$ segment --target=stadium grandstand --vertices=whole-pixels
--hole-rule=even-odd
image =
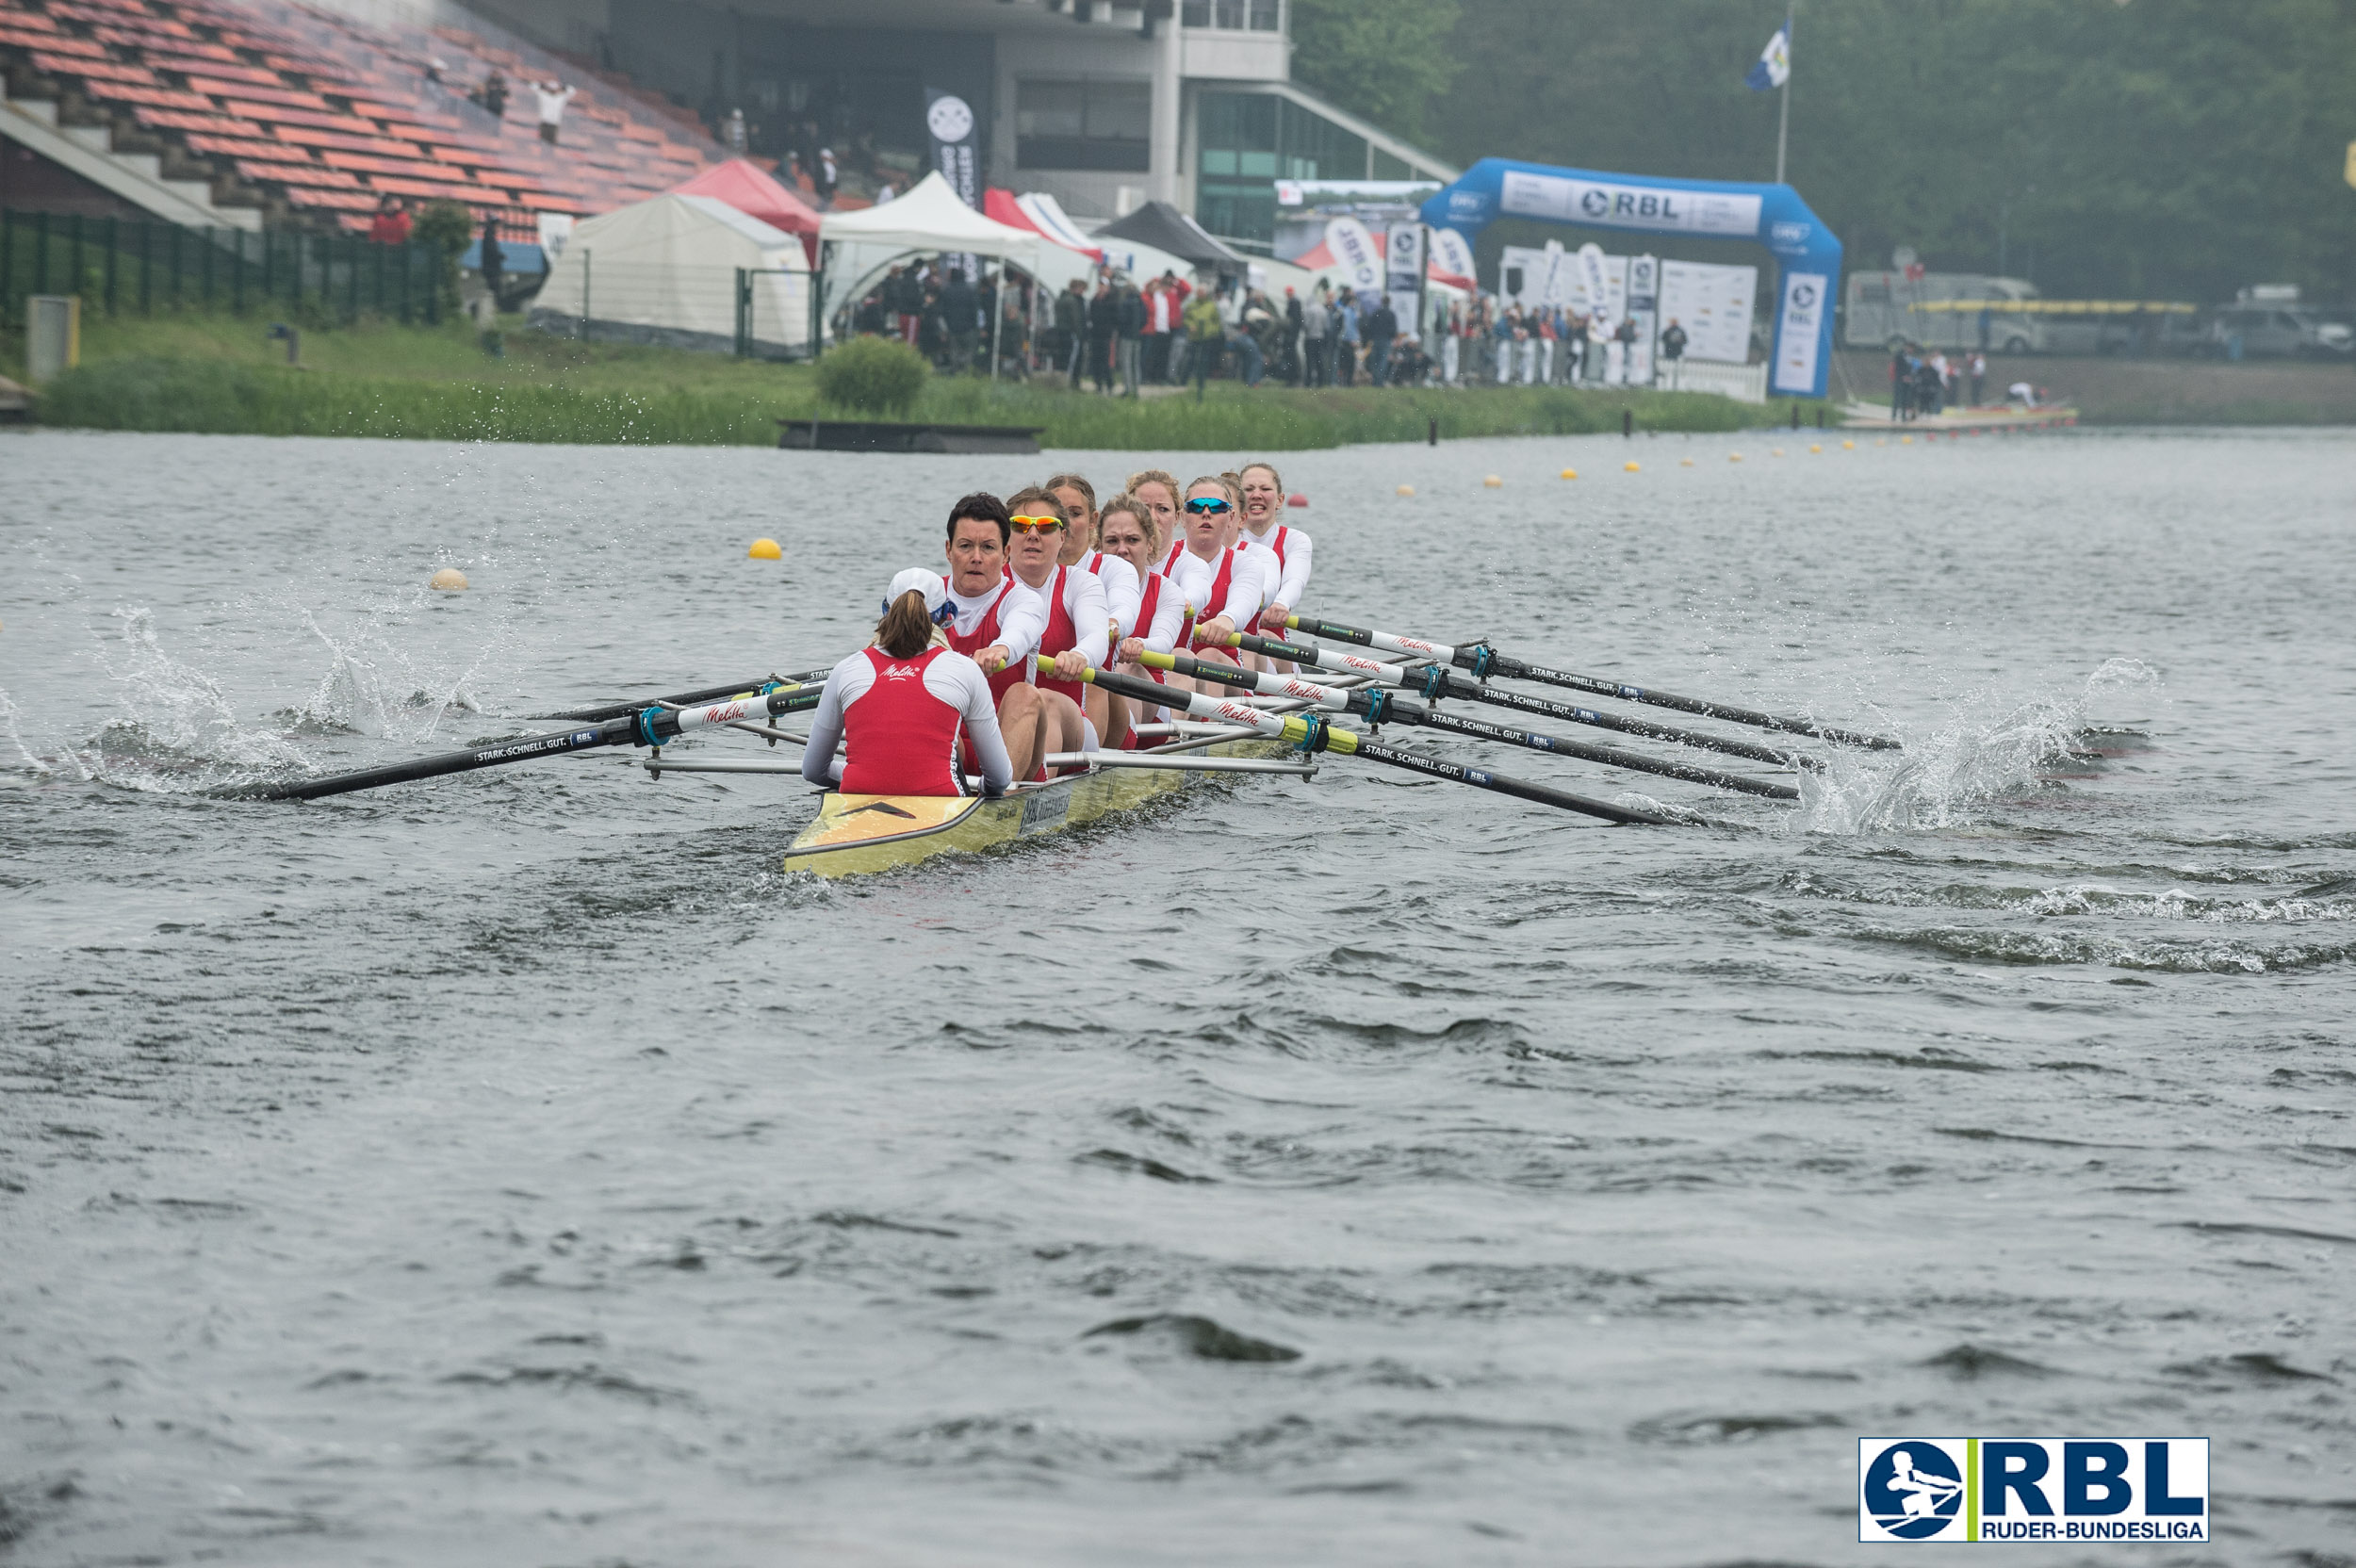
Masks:
[[[604,212],[677,187],[727,155],[696,118],[612,74],[548,52],[470,14],[444,8],[434,24],[370,24],[335,11],[261,0],[0,0],[0,204],[224,227],[363,233],[387,195],[414,207],[440,199],[459,203],[517,241],[536,241],[555,219]],[[574,89],[555,144],[543,140],[534,81],[561,80]],[[496,72],[506,85],[505,98],[483,89]]]

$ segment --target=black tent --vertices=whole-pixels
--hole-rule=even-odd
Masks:
[[[1094,238],[1129,240],[1155,248],[1186,259],[1198,268],[1241,275],[1247,266],[1247,259],[1218,241],[1190,218],[1170,204],[1151,200],[1132,213],[1097,231]]]

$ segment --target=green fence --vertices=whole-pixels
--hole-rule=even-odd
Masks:
[[[442,253],[436,245],[380,245],[356,237],[218,228],[196,229],[165,222],[0,209],[0,311],[10,320],[22,319],[23,300],[30,294],[78,294],[109,315],[186,308],[234,311],[311,307],[347,321],[367,314],[434,324],[441,318]]]

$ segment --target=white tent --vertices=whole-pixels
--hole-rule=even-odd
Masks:
[[[892,202],[870,207],[824,215],[820,228],[826,275],[823,285],[829,317],[842,302],[859,300],[891,262],[908,254],[962,253],[997,258],[1037,276],[1041,251],[1050,245],[1037,234],[1002,223],[965,204],[937,170]]]
[[[809,335],[809,267],[800,239],[712,198],[668,193],[580,221],[532,307],[531,320],[546,330],[604,340],[636,341],[712,351],[737,351],[742,330],[749,351],[771,359],[805,353]],[[740,312],[739,273],[750,286],[749,310]]]

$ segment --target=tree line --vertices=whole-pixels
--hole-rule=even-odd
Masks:
[[[1789,181],[1843,240],[1851,269],[1886,267],[1895,247],[1911,245],[1933,270],[2010,271],[2057,297],[2226,299],[2248,283],[2297,282],[2312,299],[2356,302],[2356,195],[2342,176],[2356,115],[2356,0],[1801,0],[1793,34]],[[1774,178],[1777,94],[1749,91],[1742,79],[1787,11],[1776,0],[1293,0],[1294,74],[1307,86],[1458,164],[1492,155],[1635,173],[1762,181]],[[1499,223],[1490,245],[1555,234]]]

